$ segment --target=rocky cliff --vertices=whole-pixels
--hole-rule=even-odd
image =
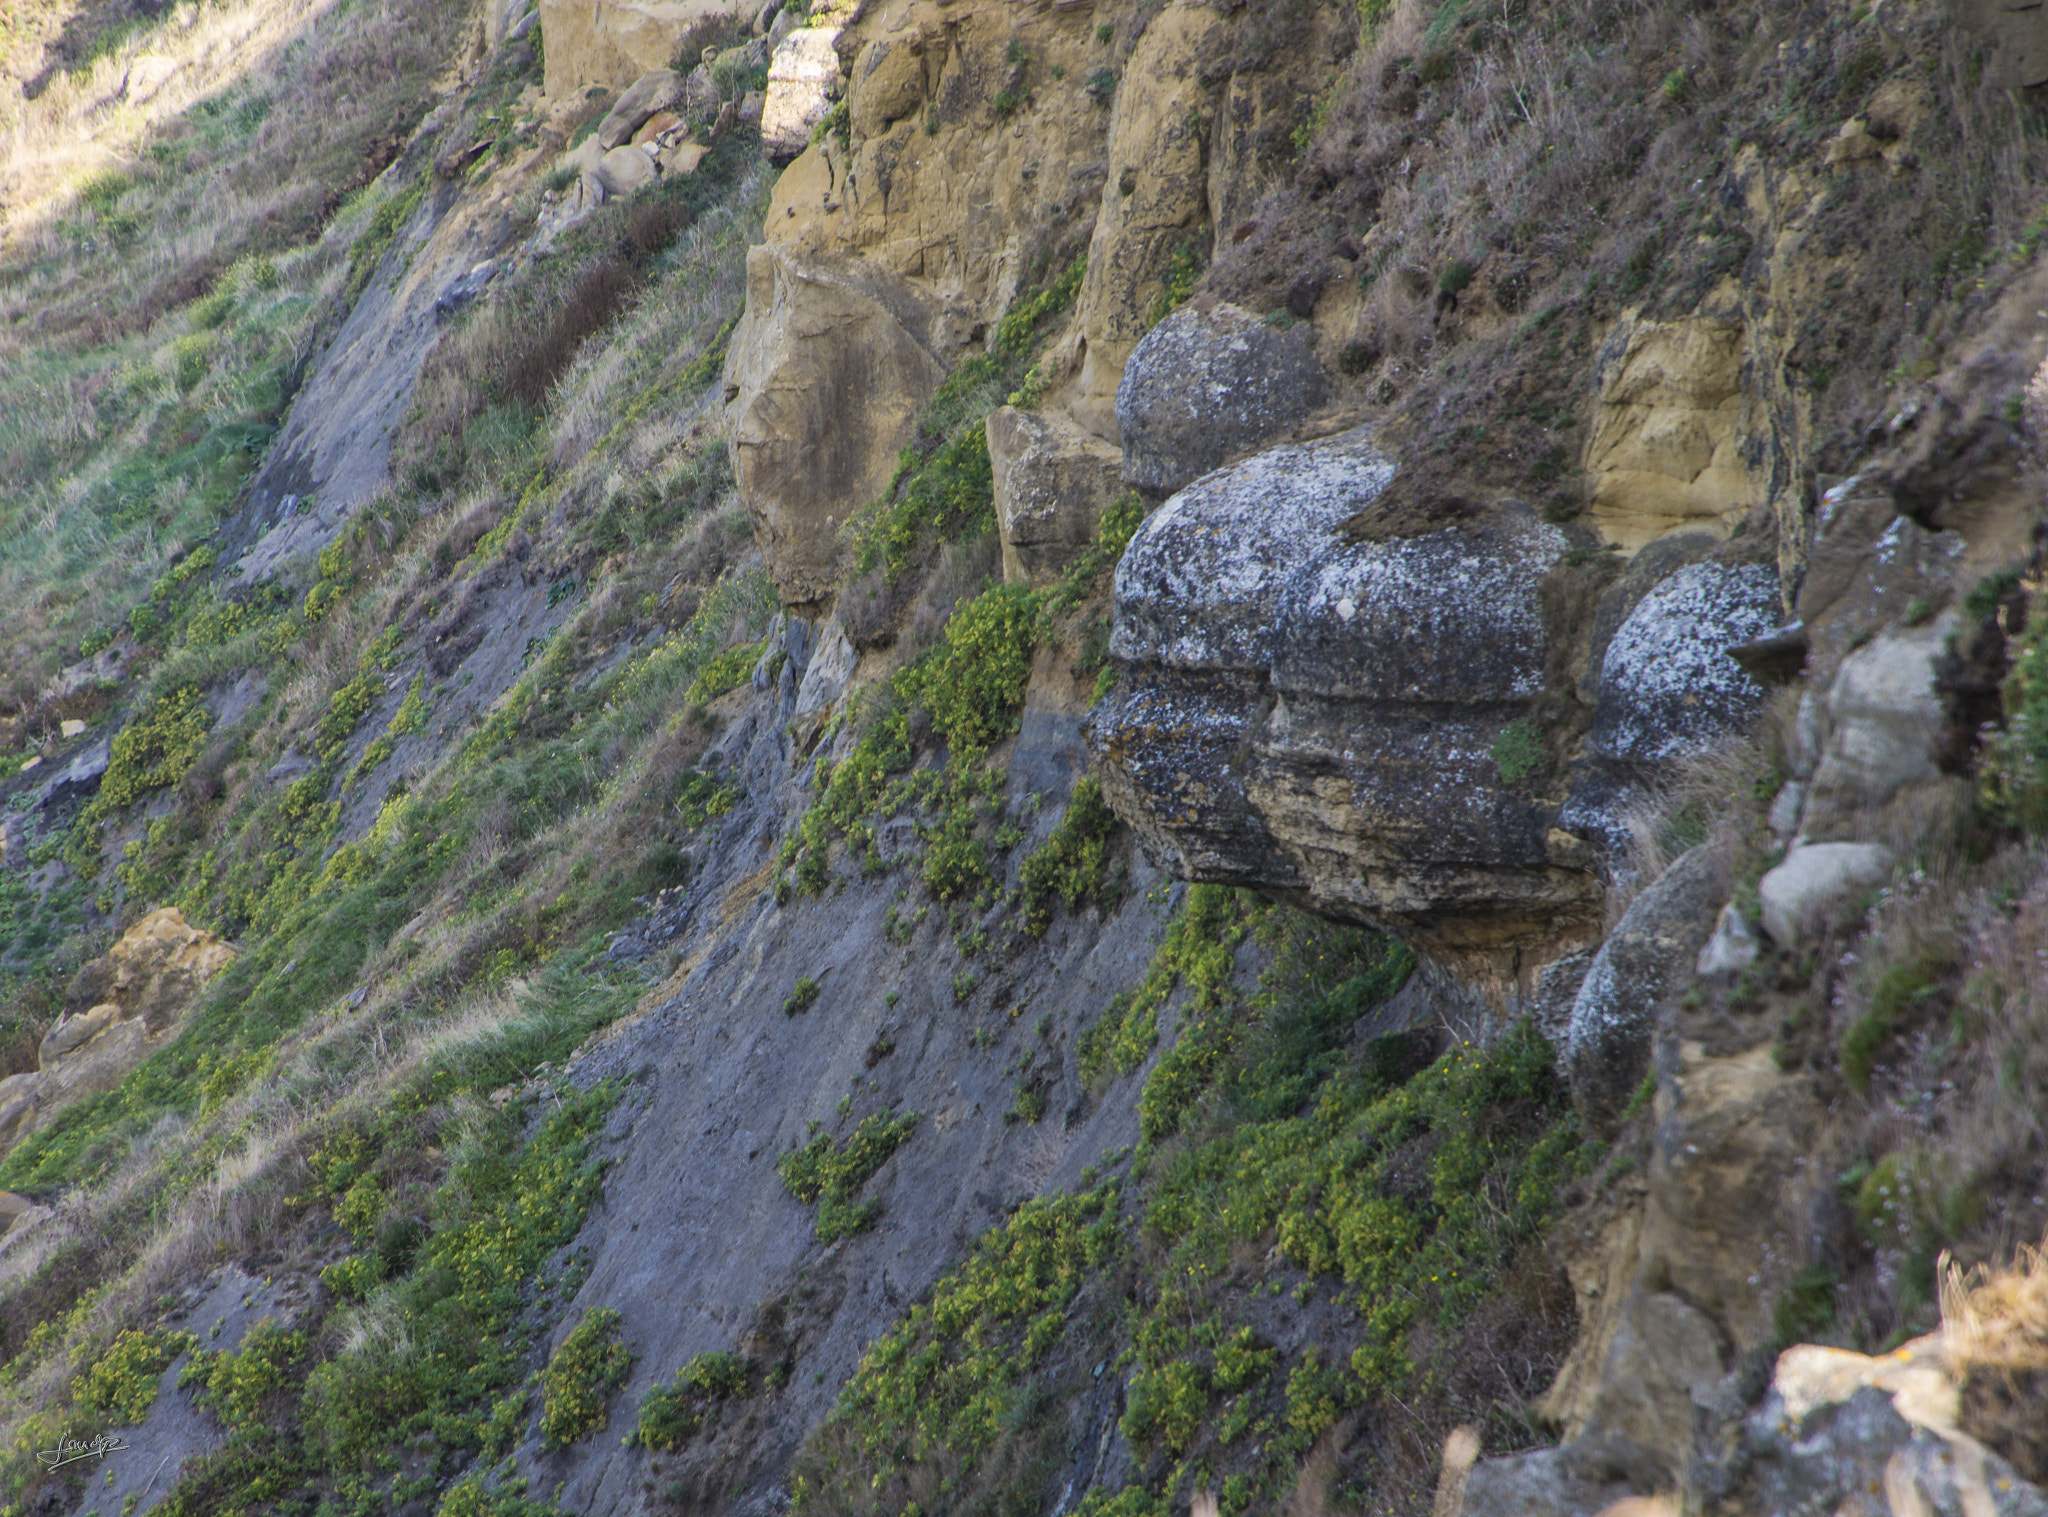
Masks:
[[[130,322],[90,314],[194,226],[188,183],[314,162],[303,119],[351,121],[381,17],[312,9],[260,64],[198,16],[30,20],[9,33],[22,194],[6,204],[10,372],[71,375],[70,400],[0,430],[20,496],[1,570],[32,593],[7,651],[0,1262],[9,1510],[973,1513],[2044,1511],[2043,1128],[2044,769],[2041,154],[2031,12],[1972,5],[1454,3],[731,6],[517,0],[470,15],[381,84],[390,126],[308,221],[230,216]],[[84,133],[114,166],[72,185],[32,149]],[[114,1431],[128,1447],[66,1464],[35,1456]]]

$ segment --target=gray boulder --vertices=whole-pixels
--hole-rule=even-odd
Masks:
[[[622,94],[599,124],[595,136],[601,146],[608,151],[629,142],[641,126],[657,112],[670,109],[683,99],[685,87],[684,77],[670,70],[663,69],[645,72]]]
[[[1890,877],[1895,861],[1889,849],[1874,843],[1826,842],[1794,846],[1782,862],[1766,873],[1759,884],[1762,922],[1766,933],[1781,946],[1790,946],[1819,929],[1828,914],[1840,908],[1859,892],[1879,887]]]
[[[1952,782],[1940,771],[1937,754],[1949,724],[1935,685],[1935,664],[1955,631],[1957,619],[1953,613],[1922,627],[1893,629],[1843,658],[1824,701],[1830,731],[1805,799],[1799,826],[1802,837],[1815,841],[1855,839],[1868,815],[1885,807],[1906,792],[1947,788]]]
[[[1116,391],[1116,413],[1123,450],[1123,477],[1128,484],[1160,492],[1175,491],[1230,460],[1287,435],[1326,398],[1326,378],[1309,350],[1307,325],[1279,328],[1234,305],[1218,304],[1206,310],[1187,305],[1167,316],[1140,341],[1127,363]]]
[[[1468,948],[1494,928],[1511,934],[1586,906],[1591,876],[1555,865],[1546,840],[1552,814],[1526,787],[1503,779],[1494,748],[1542,690],[1547,644],[1538,584],[1568,548],[1563,534],[1520,507],[1410,537],[1353,542],[1340,526],[1379,495],[1393,471],[1362,431],[1305,446],[1281,446],[1204,477],[1165,503],[1141,528],[1118,566],[1111,653],[1125,677],[1090,720],[1106,791],[1149,848],[1191,879],[1229,882],[1288,895],[1332,917],[1400,930],[1425,943],[1451,924]]]
[[[1653,1037],[1660,1006],[1687,982],[1732,886],[1728,853],[1708,842],[1686,852],[1634,900],[1595,957],[1574,1002],[1566,1034],[1565,1060],[1574,1103],[1593,1131],[1610,1132],[1651,1066]]]
[[[1644,596],[1612,636],[1602,661],[1592,747],[1602,757],[1640,762],[1666,760],[1701,751],[1744,730],[1762,705],[1766,691],[1725,650],[1760,637],[1777,627],[1781,614],[1776,573],[1762,565],[1729,565],[1707,562],[1682,567]]]

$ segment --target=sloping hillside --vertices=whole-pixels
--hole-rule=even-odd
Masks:
[[[2047,186],[2033,12],[1905,0],[1682,6],[1662,0],[1128,0],[1012,6],[362,0],[46,3],[1,20],[0,605],[0,1506],[10,1513],[1313,1513],[1703,1513],[2047,1511],[2040,1292],[2048,1026],[2042,427]]]

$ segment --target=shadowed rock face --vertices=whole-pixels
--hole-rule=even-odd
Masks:
[[[1547,644],[1537,585],[1568,547],[1562,534],[1519,507],[1432,533],[1377,542],[1351,542],[1340,527],[1385,489],[1394,468],[1359,431],[1313,445],[1276,448],[1201,479],[1169,500],[1139,531],[1117,570],[1112,654],[1124,677],[1090,722],[1107,794],[1148,846],[1188,878],[1257,888],[1335,918],[1392,930],[1437,953],[1485,952],[1545,938],[1590,907],[1592,877],[1552,865],[1545,850],[1552,810],[1502,779],[1493,746],[1542,691]]]
[[[730,341],[726,370],[728,440],[736,479],[783,601],[799,605],[826,595],[836,578],[836,531],[852,513],[878,497],[888,485],[918,412],[947,372],[942,357],[958,347],[942,302],[869,265],[848,260],[805,259],[766,245],[749,252],[747,311]]]

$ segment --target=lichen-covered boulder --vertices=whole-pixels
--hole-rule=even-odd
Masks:
[[[1637,897],[1597,953],[1579,989],[1566,1030],[1563,1053],[1574,1102],[1592,1131],[1610,1132],[1649,1070],[1658,1011],[1667,998],[1687,984],[1732,886],[1727,852],[1708,842],[1687,851]]]
[[[1756,639],[1775,629],[1781,617],[1776,572],[1762,565],[1702,562],[1680,568],[1643,597],[1609,641],[1602,664],[1592,746],[1604,758],[1655,762],[1698,752],[1747,729],[1765,699],[1765,689],[1726,652],[1729,647]]]
[[[1569,832],[1598,841],[1612,868],[1627,855],[1631,813],[1671,765],[1746,733],[1761,709],[1768,692],[1727,650],[1777,629],[1781,617],[1777,575],[1770,565],[1715,558],[1692,562],[1699,548],[1680,537],[1653,544],[1639,554],[1655,573],[1680,560],[1644,591],[1635,566],[1609,591],[1594,629],[1598,673],[1581,680],[1580,690],[1596,704],[1593,730],[1560,821]],[[1601,623],[1617,602],[1630,606],[1617,625]]]
[[[1386,486],[1394,470],[1362,431],[1314,444],[1275,448],[1205,477],[1167,501],[1139,530],[1118,567],[1111,652],[1123,679],[1090,720],[1106,793],[1151,849],[1188,878],[1256,887],[1341,919],[1399,930],[1416,941],[1454,951],[1542,933],[1588,907],[1591,877],[1552,862],[1547,840],[1553,809],[1501,773],[1496,747],[1543,689],[1547,642],[1538,584],[1568,547],[1562,534],[1519,507],[1409,537],[1356,541],[1342,527]]]
[[[1191,304],[1168,315],[1136,345],[1116,392],[1116,416],[1124,452],[1123,471],[1127,483],[1162,493],[1177,490],[1224,463],[1287,435],[1326,397],[1326,379],[1308,347],[1306,325],[1273,326],[1234,305],[1216,304],[1205,309]]]

